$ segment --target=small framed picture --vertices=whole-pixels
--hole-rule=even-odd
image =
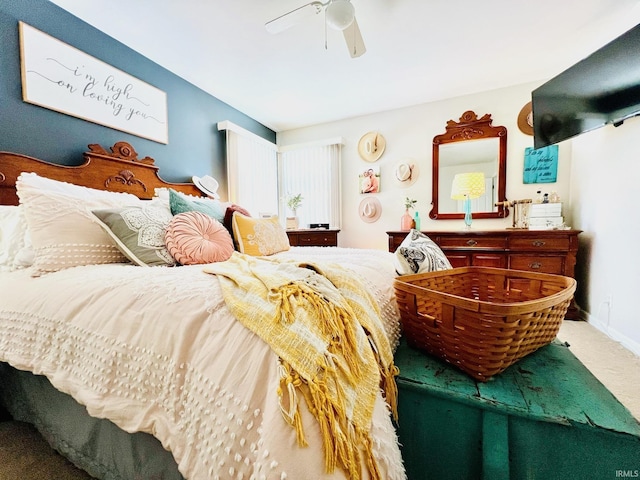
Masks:
[[[359,191],[361,194],[372,193],[378,193],[380,190],[380,168],[376,166],[374,168],[373,166],[365,169],[359,174]]]

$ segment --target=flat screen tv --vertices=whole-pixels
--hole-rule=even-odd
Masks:
[[[536,89],[532,93],[532,105],[534,133],[534,147],[539,148],[557,143],[585,132],[609,124],[620,126],[625,119],[640,114],[640,24],[633,28],[578,63]]]

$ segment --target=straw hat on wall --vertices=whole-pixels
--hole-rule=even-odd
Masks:
[[[395,169],[394,174],[399,186],[403,187],[407,187],[414,184],[418,177],[419,171],[418,166],[415,162],[408,160],[404,160],[397,164]]]
[[[524,134],[532,136],[534,134],[533,127],[533,123],[532,102],[528,102],[521,110],[518,116],[518,120],[517,121],[518,127]]]
[[[368,196],[361,201],[359,207],[359,216],[364,222],[368,223],[372,223],[376,221],[380,218],[382,208],[380,202],[376,197]]]
[[[363,160],[370,162],[375,162],[381,157],[384,152],[386,146],[386,142],[383,136],[377,132],[369,132],[363,135],[358,144],[358,153]]]

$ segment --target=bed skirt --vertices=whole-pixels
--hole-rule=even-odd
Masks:
[[[143,432],[127,433],[108,420],[92,418],[84,407],[70,396],[55,389],[46,377],[18,370],[5,363],[0,363],[0,403],[11,415],[14,419],[34,425],[50,445],[77,466],[97,479],[106,480],[128,480],[136,478],[159,480],[184,480],[178,469],[171,453],[164,449],[159,441],[151,435]]]

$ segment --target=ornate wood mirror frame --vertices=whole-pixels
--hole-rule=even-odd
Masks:
[[[493,165],[497,174],[494,198],[491,201],[490,211],[473,211],[473,219],[490,218],[507,218],[509,209],[502,204],[506,201],[506,163],[507,129],[503,126],[492,126],[491,114],[485,114],[480,120],[473,111],[465,111],[458,122],[449,119],[446,126],[446,133],[433,137],[432,152],[432,209],[428,216],[432,219],[464,219],[464,213],[447,212],[441,207],[439,210],[439,192],[447,195],[451,188],[451,181],[446,184],[442,183],[440,172],[442,157],[440,149],[444,145],[462,142],[468,142],[456,147],[456,153],[447,153],[447,159],[454,158],[457,154],[464,155],[475,155],[476,147],[485,146],[495,143],[495,151],[491,153]],[[474,143],[480,140],[483,142]]]

